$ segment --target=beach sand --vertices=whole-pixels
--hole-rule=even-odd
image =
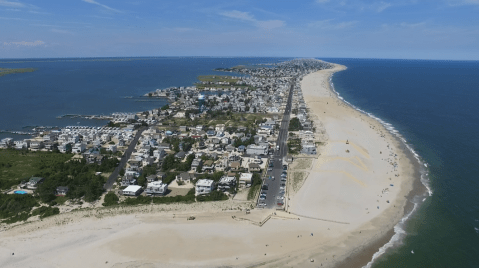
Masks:
[[[322,70],[304,77],[302,84],[304,98],[322,135],[317,135],[324,143],[319,148],[320,155],[313,161],[307,178],[302,187],[294,195],[290,195],[288,212],[254,209],[248,215],[244,210],[251,207],[251,203],[230,200],[222,202],[93,209],[69,212],[39,221],[25,224],[0,232],[0,267],[207,267],[224,266],[243,267],[247,266],[276,267],[358,267],[367,263],[375,251],[391,237],[393,226],[402,218],[407,201],[406,197],[411,190],[416,174],[413,162],[401,149],[401,144],[376,121],[342,103],[330,89],[329,78],[333,72],[344,70],[345,66],[335,65],[334,69]],[[186,220],[190,216],[195,216],[195,220]]]

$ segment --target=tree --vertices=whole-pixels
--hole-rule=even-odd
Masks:
[[[117,205],[119,200],[118,196],[113,192],[110,192],[105,195],[103,206],[108,206]]]

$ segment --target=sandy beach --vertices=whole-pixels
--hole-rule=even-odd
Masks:
[[[319,155],[302,168],[308,171],[308,175],[301,188],[290,195],[288,212],[253,209],[249,215],[244,210],[251,207],[251,203],[231,200],[211,203],[157,205],[121,208],[102,208],[74,211],[0,231],[0,267],[216,267],[221,266],[244,267],[248,266],[271,267],[358,267],[370,262],[372,254],[392,236],[392,228],[403,216],[408,196],[418,178],[415,164],[402,148],[401,144],[377,121],[355,110],[340,100],[330,88],[329,79],[332,74],[347,68],[337,64],[333,69],[322,70],[304,77],[301,85],[305,100],[316,127],[316,141],[321,143],[318,149]],[[186,220],[190,216],[195,216],[195,220]]]

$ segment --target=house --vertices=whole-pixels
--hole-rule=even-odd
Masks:
[[[212,160],[208,160],[204,162],[203,167],[203,171],[209,171],[213,172],[214,170],[215,165],[214,164]]]
[[[159,143],[157,147],[159,151],[160,150],[169,150],[170,148],[170,144],[166,143]]]
[[[179,152],[175,154],[175,158],[179,159],[183,159],[186,155],[186,153],[182,151]]]
[[[65,196],[68,192],[69,188],[66,186],[60,186],[56,188],[56,195],[59,196]]]
[[[202,161],[201,159],[197,158],[196,158],[192,161],[191,168],[196,168],[201,165]]]
[[[253,174],[251,173],[241,173],[239,180],[239,184],[246,187],[251,185],[252,184],[252,180]]]
[[[179,129],[180,131],[185,132],[189,129],[185,126],[180,126]]]
[[[130,185],[122,191],[123,196],[124,195],[131,196],[136,196],[140,194],[142,190],[142,187],[137,185]]]
[[[153,152],[153,156],[159,160],[163,159],[164,156],[166,156],[166,152],[162,149],[158,149],[160,150],[154,150]]]
[[[214,189],[215,184],[213,180],[205,179],[201,179],[196,183],[195,190],[195,194],[196,196],[200,195],[207,194],[211,193]]]
[[[225,130],[225,125],[223,124],[217,124],[215,128],[215,131],[218,132],[224,132]]]
[[[36,141],[31,141],[30,148],[32,150],[38,150],[43,148],[44,146],[44,145],[43,141],[38,141],[34,140]]]
[[[185,172],[183,172],[176,176],[176,180],[178,181],[187,182],[191,182],[191,180],[195,179],[195,178],[194,174]]]
[[[120,184],[122,186],[136,185],[137,184],[137,180],[135,176],[127,175],[126,175],[122,178],[122,182],[121,180]]]
[[[240,170],[241,168],[241,163],[238,161],[232,161],[234,162],[230,162],[230,166],[231,170],[236,171]]]
[[[307,154],[314,155],[317,153],[316,148],[314,144],[303,144],[302,146],[301,153]]]
[[[251,155],[267,155],[268,153],[268,148],[265,146],[263,146],[251,144],[252,145],[248,145],[248,146],[246,149],[246,154]]]
[[[72,148],[72,153],[76,153],[79,154],[86,150],[86,144],[82,143],[76,143]]]
[[[153,182],[157,180],[157,175],[153,174],[154,175],[150,175],[146,177],[147,181],[147,182],[151,183],[149,182]]]
[[[109,152],[116,153],[117,151],[117,146],[115,145],[109,145],[107,149],[107,151],[111,151]]]
[[[219,181],[217,186],[218,190],[223,191],[227,191],[235,187],[236,185],[236,177],[234,176],[223,176]]]
[[[249,172],[257,172],[261,171],[261,168],[259,164],[255,163],[249,163],[248,168]]]
[[[162,179],[166,178],[166,173],[164,172],[159,172],[155,175],[157,175],[158,180],[164,180]]]
[[[168,190],[168,186],[167,184],[160,181],[155,181],[147,184],[147,187],[145,191],[147,195],[164,195],[166,194]]]
[[[44,178],[38,177],[31,177],[27,184],[26,188],[29,189],[33,190],[37,189],[38,185],[42,183],[44,180]]]
[[[244,153],[245,152],[245,148],[247,148],[243,145],[241,145],[239,146],[237,151],[240,153]]]
[[[213,130],[209,130],[206,132],[207,136],[215,136],[216,134],[217,133]]]

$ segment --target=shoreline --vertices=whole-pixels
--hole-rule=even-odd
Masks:
[[[343,65],[343,69],[331,73],[328,78],[328,89],[337,100],[345,104],[350,108],[378,122],[391,136],[399,146],[399,151],[406,156],[413,167],[414,172],[412,176],[413,180],[411,189],[405,198],[405,203],[403,207],[403,213],[400,219],[394,223],[393,227],[388,229],[388,231],[379,237],[371,240],[365,245],[355,252],[341,261],[338,262],[333,266],[337,268],[356,267],[370,267],[375,261],[379,257],[389,249],[397,246],[397,240],[403,239],[405,235],[396,231],[397,226],[402,229],[411,215],[415,212],[418,206],[423,203],[426,197],[431,195],[431,191],[422,179],[422,175],[427,175],[426,171],[422,170],[425,165],[420,158],[409,145],[406,144],[406,140],[393,128],[387,128],[392,125],[385,122],[379,118],[358,108],[342,98],[339,93],[335,90],[332,80],[334,73],[348,69]],[[421,200],[414,200],[421,196]],[[338,64],[331,63],[337,66]],[[397,225],[402,224],[402,226]]]
[[[150,265],[154,267],[180,267],[187,266],[216,267],[228,265],[235,267],[255,266],[272,267],[316,267],[320,265],[327,267],[355,267],[366,265],[372,258],[394,235],[394,228],[413,206],[409,199],[413,199],[419,190],[420,181],[419,164],[403,145],[400,139],[389,133],[386,127],[372,117],[359,111],[337,96],[330,82],[332,70],[322,70],[304,77],[313,76],[317,73],[331,73],[327,76],[313,79],[322,89],[329,88],[327,99],[332,110],[322,111],[327,102],[322,107],[318,96],[313,98],[311,103],[305,95],[308,107],[321,123],[326,130],[327,142],[317,150],[323,154],[323,149],[328,148],[330,154],[328,159],[321,155],[313,159],[310,173],[297,193],[292,196],[293,206],[296,202],[303,211],[281,212],[272,217],[273,210],[253,209],[247,216],[243,210],[250,207],[250,202],[219,201],[208,204],[179,204],[105,208],[62,214],[40,221],[24,224],[0,233],[0,253],[15,252],[15,258],[0,258],[0,265],[30,265],[34,263],[38,267],[49,267],[53,262],[46,263],[44,259],[52,259],[56,263],[71,261],[72,265],[95,267],[104,265],[118,267]],[[315,179],[312,173],[325,175],[319,168],[332,164],[351,176],[335,173],[333,182],[322,189],[331,189],[330,197],[334,197],[329,204],[313,202],[309,199],[296,200],[309,189],[315,193],[321,189],[310,185]],[[400,179],[395,179],[394,186],[381,201],[381,210],[376,209],[376,195],[382,190],[370,177],[378,178],[373,172],[391,172],[393,164],[385,159],[390,143],[395,147],[400,158]],[[346,126],[358,129],[351,132],[350,145],[345,137],[335,135]],[[355,198],[361,201],[361,209],[348,207],[355,202]],[[330,210],[320,211],[323,206],[331,205]],[[384,131],[389,134],[383,141],[381,135]],[[197,218],[193,222],[186,219],[193,215]],[[369,144],[367,138],[378,138]],[[256,224],[264,221],[265,225],[261,228]],[[414,172],[410,174],[410,165],[414,165]],[[301,86],[302,92],[308,91]]]

